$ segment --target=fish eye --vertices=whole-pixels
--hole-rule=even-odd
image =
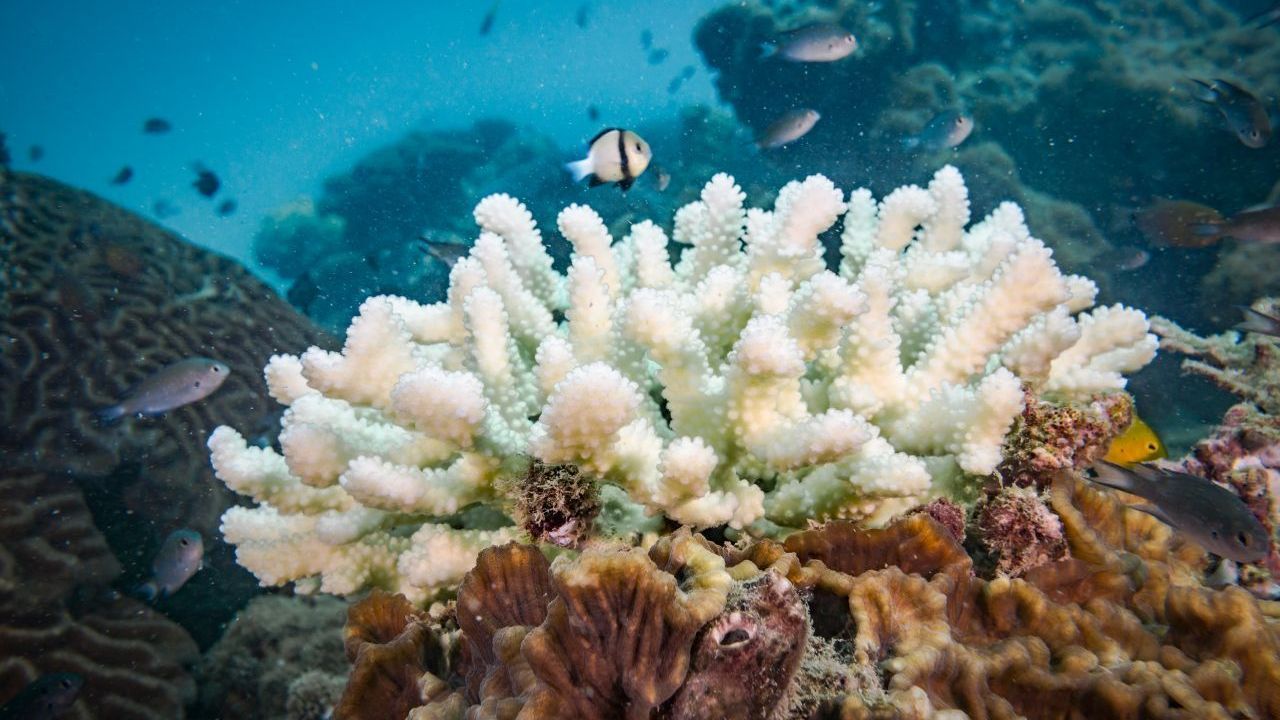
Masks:
[[[62,687],[67,688],[71,688],[72,684],[69,679],[64,679],[61,683]]]
[[[1210,532],[1212,539],[1218,539],[1219,535],[1218,531],[1214,530]]]
[[[1244,532],[1242,531],[1237,534],[1237,538],[1241,545],[1248,546],[1250,543],[1250,537]]]
[[[1148,443],[1147,445],[1147,449],[1151,451],[1155,451],[1157,448],[1155,444],[1153,443]]]
[[[184,538],[179,540],[180,545],[185,546],[189,544],[188,540]]]
[[[197,381],[194,382],[194,386],[197,388],[199,388],[201,386],[201,382],[197,380]]]

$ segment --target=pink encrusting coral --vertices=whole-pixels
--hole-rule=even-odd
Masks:
[[[978,508],[976,521],[980,544],[993,555],[997,574],[1018,577],[1035,568],[1050,562],[1065,559],[1069,554],[1061,520],[1049,508],[1034,489],[1006,486],[984,501]]]
[[[1023,412],[1014,430],[1006,439],[1003,450],[1004,460],[996,472],[1005,483],[1023,487],[1046,488],[1058,471],[1085,468],[1105,455],[1112,440],[1127,428],[1133,417],[1133,403],[1128,394],[1123,392],[1104,394],[1083,402],[1053,403],[1040,399],[1028,389]]]

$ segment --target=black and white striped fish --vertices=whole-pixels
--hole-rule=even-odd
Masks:
[[[587,158],[566,164],[566,168],[577,182],[587,178],[591,187],[616,182],[625,192],[647,168],[652,157],[650,146],[634,132],[620,128],[606,128],[590,140]]]

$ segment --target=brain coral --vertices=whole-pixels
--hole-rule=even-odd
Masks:
[[[65,717],[74,720],[167,720],[183,717],[183,707],[195,697],[195,683],[187,668],[197,659],[197,646],[180,626],[140,602],[118,596],[106,588],[120,575],[120,567],[97,528],[78,488],[69,478],[8,468],[0,472],[0,619],[0,707],[43,673],[76,672],[86,678],[80,699]]]
[[[836,517],[876,524],[934,494],[967,495],[1001,464],[1003,442],[1024,408],[1024,391],[1065,402],[1123,389],[1123,374],[1146,365],[1156,350],[1143,313],[1119,306],[1092,308],[1096,287],[1086,278],[1063,275],[1010,202],[971,227],[967,191],[959,172],[946,166],[925,187],[901,187],[877,203],[865,188],[847,196],[822,175],[785,185],[771,210],[748,209],[733,178],[718,174],[674,219],[673,239],[684,250],[674,264],[667,233],[653,222],[639,222],[617,243],[591,208],[574,204],[560,213],[556,226],[576,251],[566,276],[555,273],[531,214],[509,195],[489,196],[474,211],[481,231],[470,256],[455,264],[447,301],[425,306],[399,296],[366,300],[339,353],[317,349],[272,359],[265,370],[272,395],[287,406],[278,451],[251,446],[231,427],[218,428],[209,441],[215,471],[230,487],[259,501],[258,507],[229,509],[221,527],[242,563],[267,584],[290,582],[343,595],[371,585],[401,592],[417,603],[454,586],[482,548],[515,537],[509,520],[531,461],[574,466],[600,483],[598,526],[605,535],[653,531],[653,518],[762,536]],[[839,269],[826,268],[823,235],[834,241],[841,220]]]
[[[1022,579],[980,580],[953,535],[925,514],[912,515],[883,530],[861,530],[839,521],[777,541],[761,540],[743,549],[714,545],[685,531],[663,538],[648,552],[595,550],[546,562],[537,550],[516,544],[487,549],[458,591],[459,635],[414,612],[408,602],[380,595],[355,607],[352,618],[380,615],[381,624],[348,626],[357,665],[335,718],[339,720],[404,716],[417,720],[470,717],[778,718],[1198,718],[1275,717],[1280,713],[1280,637],[1274,605],[1257,601],[1240,589],[1210,590],[1197,581],[1206,557],[1158,522],[1065,475],[1052,488],[1051,501],[1075,557],[1041,566]],[[709,682],[725,689],[711,702],[691,702]]]
[[[190,525],[210,534],[231,497],[210,473],[201,443],[214,426],[234,419],[256,433],[271,432],[275,422],[258,369],[270,354],[324,342],[326,338],[235,262],[192,245],[144,219],[89,194],[34,175],[0,171],[0,377],[0,411],[7,423],[0,437],[0,452],[8,465],[102,477],[126,466],[136,466],[136,480],[123,490],[134,511],[165,526]],[[156,418],[102,425],[94,419],[95,409],[114,404],[135,383],[169,363],[191,356],[211,356],[231,366],[231,378],[212,397]]]

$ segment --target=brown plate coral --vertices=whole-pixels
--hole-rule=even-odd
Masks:
[[[1280,715],[1280,609],[1237,588],[1211,590],[1199,582],[1207,557],[1161,524],[1065,474],[1052,487],[1049,504],[1061,522],[1071,558],[1045,563],[1020,578],[980,579],[955,537],[927,513],[910,514],[883,530],[859,530],[840,522],[742,548],[717,545],[684,531],[662,538],[650,551],[597,549],[547,562],[531,547],[511,544],[486,550],[459,591],[457,624],[429,618],[393,596],[378,593],[352,609],[355,669],[336,718],[692,718],[910,718],[943,717],[1006,718],[1260,718]]]

